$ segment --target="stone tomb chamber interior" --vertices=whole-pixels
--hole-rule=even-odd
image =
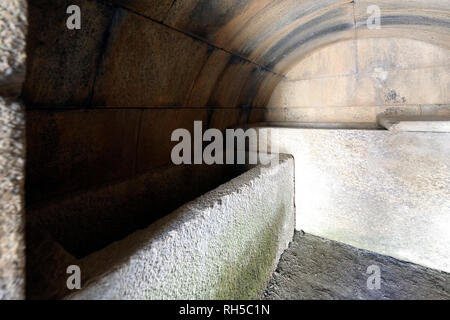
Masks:
[[[0,7],[0,187],[0,299],[446,299],[450,299],[450,1],[435,0],[2,0]],[[195,163],[195,153],[204,150],[212,140],[201,135],[211,129],[222,134],[231,129],[250,130],[269,139],[267,146],[246,143],[245,151],[272,155],[276,163]],[[175,164],[172,155],[175,145],[172,132],[184,128],[192,137],[192,163]],[[69,266],[80,269],[79,288],[69,286]],[[380,281],[369,282],[370,270],[381,273]],[[221,153],[230,154],[224,143]],[[193,123],[200,124],[200,137]]]

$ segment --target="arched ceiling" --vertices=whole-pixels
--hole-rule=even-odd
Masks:
[[[415,0],[409,1],[387,0],[320,0],[191,0],[189,1],[176,1],[163,23],[188,33],[204,38],[210,43],[246,58],[277,73],[285,74],[292,64],[302,57],[321,46],[338,41],[363,37],[383,37],[387,36],[408,37],[431,42],[444,46],[449,46],[450,34],[450,1],[434,0]],[[369,30],[366,25],[369,14],[367,8],[372,5],[378,5],[381,10],[381,30]]]
[[[432,43],[437,46],[450,47],[450,1],[434,0],[413,0],[409,1],[387,0],[320,0],[179,0],[172,3],[162,23],[178,30],[205,40],[216,47],[237,55],[259,66],[272,74],[266,85],[262,80],[266,75],[259,78],[253,74],[246,78],[256,86],[265,98],[258,98],[250,104],[259,105],[266,102],[267,90],[272,90],[275,84],[299,61],[320,48],[335,42],[363,38],[382,37],[410,38]],[[370,5],[379,5],[381,12],[381,29],[371,31],[367,26],[367,20],[371,14],[366,11]],[[233,77],[240,78],[242,74],[240,70]],[[274,78],[273,73],[280,76]]]
[[[235,107],[242,106],[265,107],[276,86],[297,63],[319,49],[337,42],[376,37],[411,38],[444,47],[450,47],[450,0],[444,0],[178,0],[115,0],[101,1],[81,0],[86,27],[76,33],[56,33],[54,25],[60,22],[60,12],[67,0],[49,1],[30,0],[31,8],[32,33],[29,49],[35,54],[34,45],[41,50],[42,59],[29,62],[25,95],[27,103],[34,105],[82,105],[127,107],[132,106],[182,106],[189,107],[218,106]],[[368,30],[366,23],[370,14],[366,11],[370,5],[378,5],[381,10],[381,30]],[[37,81],[47,77],[51,85],[36,89]],[[59,73],[67,74],[70,80],[56,78]],[[52,92],[53,87],[64,88],[63,92]],[[54,45],[54,38],[64,38],[57,42],[59,47]],[[41,23],[48,20],[44,31]],[[43,60],[49,65],[43,69]],[[69,69],[78,63],[81,67]],[[57,63],[48,63],[53,58]],[[84,52],[83,60],[80,51]]]

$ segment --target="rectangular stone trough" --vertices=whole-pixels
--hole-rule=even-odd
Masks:
[[[60,243],[50,239],[48,235],[37,236],[47,249],[41,251],[37,260],[47,260],[49,277],[45,280],[46,271],[41,268],[40,275],[34,275],[34,286],[39,296],[39,282],[57,284],[53,290],[46,289],[46,297],[73,299],[259,299],[277,265],[280,255],[287,247],[293,236],[295,223],[294,198],[294,168],[293,157],[281,156],[279,164],[267,166],[258,165],[230,181],[184,205],[151,225],[84,257],[77,258],[68,252]],[[65,272],[68,265],[76,265],[80,267],[82,280],[81,289],[71,291],[66,288],[66,280],[70,275]],[[58,270],[54,270],[48,260],[57,262]],[[52,252],[46,256],[45,252]]]

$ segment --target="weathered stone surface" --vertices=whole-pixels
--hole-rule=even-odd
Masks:
[[[128,107],[140,106],[144,107],[153,106],[183,106],[206,60],[208,53],[208,46],[205,44],[179,32],[132,13],[120,9],[114,21],[111,38],[104,54],[104,59],[96,83],[93,103],[97,106],[107,106]]]
[[[25,0],[5,0],[0,3],[0,300],[23,299],[25,294],[25,289],[24,202],[23,196],[24,190],[25,138],[24,134],[25,126],[25,117],[22,103],[13,98],[20,94],[25,73],[25,38],[27,26],[27,6]]]
[[[446,118],[433,116],[432,117],[420,116],[405,116],[399,117],[385,116],[381,116],[378,120],[381,125],[390,131],[401,132],[446,132],[450,133],[450,117]]]
[[[112,8],[97,1],[82,0],[77,2],[82,8],[82,25],[80,30],[68,30],[66,23],[66,8],[74,2],[67,0],[48,1],[32,0],[29,3],[29,29],[27,41],[27,50],[29,58],[27,62],[27,72],[23,95],[27,106],[41,106],[45,107],[54,106],[83,106],[89,104],[99,59],[102,53],[102,47],[107,36],[107,31],[113,12]]]
[[[27,25],[27,7],[26,0],[3,0],[0,6],[0,96],[17,96],[21,91],[23,81],[25,77],[25,40]]]
[[[24,271],[25,265],[24,242],[24,206],[23,195],[25,154],[24,129],[24,112],[23,107],[20,103],[0,97],[0,300],[11,299],[23,299],[25,294]]]
[[[317,78],[348,75],[356,73],[358,67],[355,53],[357,49],[357,40],[350,40],[335,43],[324,48],[316,51],[299,62],[286,74],[286,80],[293,81],[312,79]]]
[[[143,111],[137,153],[137,168],[138,172],[143,172],[150,169],[170,164],[172,164],[171,155],[172,148],[179,142],[171,142],[171,134],[177,129],[185,129],[191,132],[192,139],[194,139],[194,121],[202,121],[204,130],[206,129],[208,117],[208,111],[205,109],[172,109],[148,109]]]
[[[450,234],[448,230],[450,223],[450,156],[450,133],[401,132],[394,134],[385,130],[316,130],[285,128],[273,128],[277,133],[280,152],[294,155],[296,163],[296,229],[372,251],[440,270],[450,272]]]
[[[170,215],[145,230],[139,231],[99,252],[87,257],[83,264],[84,270],[91,273],[113,260],[122,257],[110,272],[95,278],[80,291],[69,297],[73,299],[256,299],[261,295],[276,264],[280,255],[292,238],[293,232],[293,159],[285,156],[279,164],[272,167],[258,167],[253,169],[215,190],[180,208]]]
[[[67,294],[66,281],[67,277],[66,266],[82,263],[76,257],[81,259],[91,253],[100,250],[114,241],[118,241],[137,230],[148,227],[152,223],[168,214],[182,205],[230,180],[248,169],[247,167],[218,166],[166,166],[126,180],[103,187],[91,188],[75,195],[70,195],[47,204],[28,208],[27,231],[27,266],[27,299],[60,298]],[[102,264],[98,262],[98,271],[111,269],[112,263]],[[82,269],[83,281],[87,281],[88,277]]]
[[[257,167],[187,204],[152,225],[83,258],[73,261],[73,257],[50,240],[35,242],[44,244],[33,255],[39,263],[35,268],[34,278],[41,287],[34,286],[31,291],[34,298],[60,298],[67,294],[72,293],[71,299],[256,299],[261,295],[283,251],[292,239],[294,223],[293,186],[293,159],[284,155],[279,164],[272,167]],[[231,172],[224,166],[174,166],[158,172],[144,175],[138,179],[94,191],[53,205],[35,215],[42,230],[46,230],[73,250],[73,246],[89,245],[89,239],[97,238],[97,233],[103,238],[107,232],[123,230],[142,218],[147,219],[152,210],[167,209],[187,200],[178,197],[191,196],[209,186],[198,183],[206,176],[220,178],[210,180],[210,188],[230,174],[234,175],[244,168]],[[66,289],[64,277],[67,262],[81,266],[82,273],[82,291],[70,292]],[[55,257],[50,256],[48,260],[53,263],[53,276],[45,275],[45,261],[39,257],[47,257],[46,250],[54,251]],[[80,211],[84,211],[82,220],[100,225],[83,230],[83,225],[76,221]],[[92,213],[97,210],[101,212],[98,223]],[[139,215],[133,210],[141,205]],[[156,207],[149,205],[153,198]],[[112,204],[102,206],[105,201]],[[63,229],[58,228],[62,221]]]
[[[237,15],[252,1],[222,0],[187,0],[185,1],[176,1],[168,17],[164,22],[169,25],[203,38],[219,46],[221,45],[216,39],[218,33],[221,27],[233,19]]]
[[[402,38],[371,38],[367,39],[358,39],[357,55],[358,67],[359,72],[364,74],[378,72],[378,73],[396,70],[413,69],[450,66],[450,49],[438,46],[424,41],[420,41]]]
[[[100,184],[106,184],[167,163],[170,146],[162,137],[168,135],[170,129],[192,124],[191,115],[179,110],[175,120],[169,120],[171,111],[144,111],[134,107],[164,106],[215,107],[213,113],[208,110],[209,126],[221,128],[243,124],[255,116],[249,106],[265,107],[277,82],[300,60],[309,61],[297,70],[305,80],[297,89],[294,85],[288,90],[303,109],[284,112],[291,105],[286,101],[285,110],[273,111],[278,120],[375,122],[376,116],[387,108],[407,106],[422,111],[422,104],[448,104],[448,63],[445,57],[449,44],[448,3],[435,0],[414,0],[402,3],[391,0],[357,1],[345,0],[282,0],[213,0],[153,1],[114,0],[123,8],[109,6],[110,1],[81,1],[83,20],[82,31],[69,31],[65,26],[67,0],[45,1],[30,0],[32,24],[28,47],[33,56],[28,60],[29,72],[24,96],[30,105],[63,107],[92,104],[105,107],[130,108],[125,112],[114,110],[117,115],[103,118],[95,111],[89,111],[86,116],[49,114],[45,111],[38,117],[36,111],[31,112],[30,163],[31,198],[37,201]],[[382,5],[383,25],[382,30],[368,31],[364,26],[368,4]],[[146,123],[154,118],[152,114],[161,118],[161,124]],[[377,40],[361,41],[370,37],[383,39],[376,51]],[[346,41],[336,47],[328,46],[338,41]],[[152,154],[148,148],[158,146],[157,152]],[[400,37],[416,40],[391,41]],[[420,185],[414,185],[415,191],[425,189]],[[414,47],[424,54],[414,54]],[[398,65],[402,70],[389,70]],[[435,227],[441,221],[432,221]],[[400,53],[402,47],[408,53]]]
[[[397,38],[388,39],[361,39],[341,42],[322,48],[300,62],[286,75],[287,79],[279,84],[273,93],[269,102],[268,121],[333,122],[377,122],[377,116],[392,107],[415,108],[431,104],[444,105],[450,102],[449,89],[450,83],[449,62],[450,50],[421,41]]]
[[[78,190],[98,184],[104,184],[119,179],[126,178],[135,173],[136,151],[140,114],[140,110],[100,110],[82,111],[78,110],[55,112],[35,110],[27,112],[27,149],[28,153],[27,162],[27,202],[32,203],[50,198],[56,195]]]
[[[294,124],[297,123],[308,123],[312,124],[317,123],[327,123],[331,124],[336,123],[346,123],[353,124],[363,123],[376,125],[377,116],[381,113],[386,110],[386,107],[376,107],[372,106],[358,107],[325,107],[317,107],[296,107],[274,108],[268,108],[266,112],[266,119],[269,123],[283,121]]]
[[[429,299],[446,300],[450,299],[450,274],[434,270],[352,247],[347,245],[296,231],[293,241],[281,257],[279,264],[264,294],[263,299],[272,300],[284,299],[289,300],[300,300],[304,299],[325,300],[335,299],[394,300],[418,300]],[[370,290],[367,286],[367,281],[372,272],[367,275],[367,269],[371,266],[379,266],[381,273],[381,286],[379,290]]]
[[[213,0],[176,1],[164,23],[183,31],[198,36],[219,47],[238,54],[266,67],[283,70],[298,57],[297,53],[305,43],[316,42],[315,46],[322,43],[320,38],[330,42],[329,34],[333,34],[335,42],[338,32],[349,29],[345,38],[354,34],[352,30],[353,22],[352,5],[346,0],[315,1],[307,0],[300,3],[296,0],[280,1],[258,0],[229,0],[225,1]],[[285,62],[282,67],[277,66],[281,61]]]

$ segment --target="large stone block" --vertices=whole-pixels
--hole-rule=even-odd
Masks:
[[[264,299],[273,300],[450,300],[450,274],[446,273],[353,247],[345,244],[299,232],[295,233],[294,240],[283,254],[276,272],[273,276],[264,296]],[[368,270],[373,272],[375,265],[379,268],[381,277],[380,288],[376,290],[367,284],[370,277]]]
[[[27,7],[26,0],[3,0],[0,9],[0,95],[5,96],[17,96],[21,91],[23,81],[25,77],[25,41],[27,25]]]
[[[103,62],[96,82],[93,103],[98,106],[182,106],[186,101],[195,81],[208,57],[208,45],[167,27],[135,14],[119,9],[112,28],[112,35],[106,49]]]
[[[74,2],[69,0],[45,1],[31,0],[29,8],[29,29],[27,43],[28,56],[26,81],[24,85],[24,98],[27,106],[41,106],[45,107],[54,106],[83,106],[89,104],[101,54],[114,8],[109,7],[98,1],[83,0],[77,1],[82,11],[82,22],[80,30],[69,30],[66,25],[66,20],[69,16],[66,12],[67,7]]]
[[[118,241],[140,229],[146,228],[152,223],[162,218],[185,203],[213,189],[248,170],[247,166],[199,165],[182,165],[178,166],[167,166],[112,184],[88,189],[76,194],[71,194],[47,204],[28,210],[27,223],[27,299],[50,299],[61,298],[70,293],[66,285],[67,277],[66,268],[70,265],[81,265],[86,256],[101,250],[113,242]],[[109,260],[97,264],[96,272],[101,273],[114,267],[115,261]],[[87,269],[81,268],[82,284],[94,275],[87,273]]]
[[[24,133],[24,113],[23,106],[19,103],[0,97],[0,300],[11,299],[23,299],[25,294],[25,282],[24,213],[24,201],[23,197],[24,175],[25,152]]]
[[[450,49],[441,47],[422,41],[400,38],[370,38],[368,39],[358,39],[357,46],[357,52],[358,70],[362,73],[377,73],[388,72],[392,70],[411,69],[417,69],[435,67],[445,67],[449,68],[450,64]]]
[[[24,195],[25,133],[25,117],[22,103],[13,98],[20,94],[25,74],[25,39],[27,27],[27,5],[25,0],[3,0],[0,5],[0,300],[23,299],[25,295],[25,266]]]

